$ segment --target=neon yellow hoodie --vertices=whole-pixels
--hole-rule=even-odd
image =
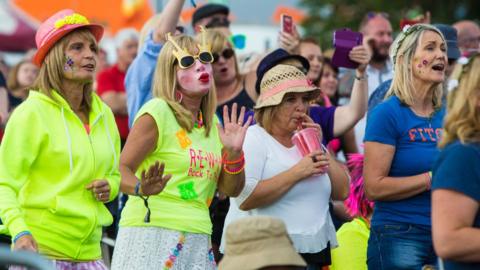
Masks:
[[[87,261],[101,258],[100,244],[102,227],[112,223],[112,218],[104,204],[96,200],[92,192],[84,187],[96,179],[106,179],[111,186],[110,201],[116,196],[119,190],[120,176],[118,169],[118,163],[120,147],[120,140],[112,112],[95,93],[92,98],[92,108],[89,116],[90,134],[88,134],[81,121],[68,104],[57,92],[52,91],[53,99],[37,91],[30,91],[28,99],[15,109],[8,123],[0,149],[0,216],[13,238],[20,232],[27,230],[31,232],[39,247],[39,253],[53,259],[60,259],[74,261]]]

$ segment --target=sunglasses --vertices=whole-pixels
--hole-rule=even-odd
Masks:
[[[210,50],[211,46],[206,44],[205,37],[205,31],[203,27],[201,28],[202,36],[202,44],[197,45],[200,53],[197,55],[192,55],[178,45],[172,37],[170,33],[167,34],[167,41],[171,42],[174,46],[176,50],[173,51],[174,56],[176,57],[176,61],[181,69],[186,69],[194,65],[196,59],[205,64],[213,63],[213,56]]]
[[[386,19],[389,19],[389,14],[385,12],[375,12],[371,11],[367,13],[367,17],[369,20],[374,18],[378,16],[380,16]]]
[[[214,53],[213,54],[213,63],[219,62],[218,61],[221,55],[226,60],[231,58],[235,53],[233,49],[229,48],[227,48],[220,53],[222,54]]]

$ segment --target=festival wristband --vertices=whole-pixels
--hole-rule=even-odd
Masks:
[[[242,150],[241,155],[237,160],[235,160],[231,161],[227,160],[226,155],[226,153],[224,154],[222,159],[224,164],[231,165],[237,164],[243,162],[244,162],[244,153]]]
[[[140,196],[139,191],[141,186],[141,182],[139,182],[141,181],[137,182],[134,189],[134,193],[136,196]]]
[[[19,238],[20,238],[26,235],[32,235],[30,231],[23,231],[19,233],[14,237],[13,242],[15,244]]]

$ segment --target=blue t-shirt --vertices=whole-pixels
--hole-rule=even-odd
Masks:
[[[432,189],[450,189],[462,193],[480,203],[480,144],[461,144],[458,140],[448,145],[440,154],[433,168],[433,176]],[[467,270],[480,269],[480,262],[476,263],[462,263],[444,260],[444,265],[446,270]],[[473,223],[473,227],[480,228],[480,213],[478,210]]]
[[[311,106],[309,110],[309,115],[315,123],[321,126],[323,136],[322,143],[326,146],[334,137],[333,133],[334,127],[334,116],[336,109],[335,105],[331,107],[317,106]]]
[[[375,107],[368,115],[365,137],[364,141],[368,141],[391,145],[395,147],[395,151],[389,173],[389,177],[404,177],[416,175],[431,171],[433,163],[439,152],[436,146],[442,131],[442,124],[446,109],[443,108],[434,113],[431,118],[418,116],[406,105],[401,102],[396,96],[392,96]],[[396,201],[375,201],[375,207],[371,225],[379,225],[403,223],[427,226],[431,225],[430,215],[431,211],[430,199],[432,194],[428,191],[409,198]]]

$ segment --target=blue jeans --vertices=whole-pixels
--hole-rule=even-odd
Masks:
[[[430,227],[427,229],[421,226],[405,224],[390,224],[382,225],[372,226],[368,243],[367,256],[368,270],[394,270],[398,269],[419,270],[425,265],[436,265],[436,256],[433,247]]]

